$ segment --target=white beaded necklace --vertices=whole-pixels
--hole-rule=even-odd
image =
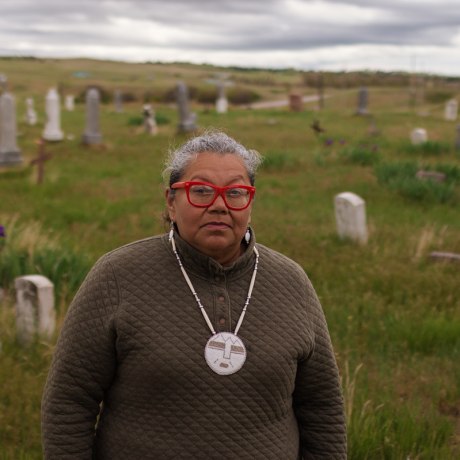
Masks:
[[[257,272],[259,257],[258,249],[254,245],[254,251],[256,258],[254,269],[251,280],[246,301],[235,329],[234,333],[228,332],[216,332],[199,298],[183,265],[176,248],[173,229],[170,230],[169,236],[169,240],[172,244],[172,248],[184,277],[191,291],[212,334],[205,347],[205,359],[210,368],[219,375],[229,375],[238,371],[243,365],[246,359],[246,349],[243,342],[237,335],[243,321],[252,294]]]

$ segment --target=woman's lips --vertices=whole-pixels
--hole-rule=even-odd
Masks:
[[[209,222],[205,224],[204,227],[212,229],[220,229],[229,228],[229,225],[223,222]]]

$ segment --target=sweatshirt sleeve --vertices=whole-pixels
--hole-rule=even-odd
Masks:
[[[298,367],[293,402],[296,415],[299,424],[300,440],[300,446],[303,460],[314,459],[347,459],[346,425],[341,385],[337,366],[326,322],[322,308],[314,290],[310,285],[308,291],[309,314],[314,332],[314,348],[312,354],[299,362]]]
[[[102,258],[91,270],[76,295],[69,308],[55,348],[53,359],[43,393],[41,418],[44,455],[45,460],[91,460],[96,422],[105,391],[110,385],[116,369],[115,335],[115,316],[119,298],[116,279],[107,258]]]

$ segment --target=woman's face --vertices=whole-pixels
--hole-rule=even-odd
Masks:
[[[175,222],[182,238],[201,252],[213,258],[223,265],[231,264],[241,253],[241,242],[249,224],[252,206],[252,202],[247,209],[237,211],[228,209],[223,200],[222,196],[218,196],[214,203],[206,208],[199,208],[191,205],[188,201],[185,189],[177,189],[173,196],[168,188],[166,194],[169,218]],[[232,154],[219,154],[207,152],[197,154],[196,158],[189,164],[180,180],[185,181],[198,181],[207,182],[219,186],[224,186],[236,184],[251,185],[246,169],[242,160],[239,156]]]

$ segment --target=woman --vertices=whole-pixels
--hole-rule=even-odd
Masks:
[[[256,242],[253,230],[249,227],[253,202],[255,173],[261,158],[223,133],[212,132],[190,140],[170,155],[166,172],[169,177],[166,200],[171,229],[169,233],[131,243],[102,257],[88,275],[70,307],[61,332],[43,396],[42,425],[45,459],[275,459],[346,458],[346,440],[342,398],[337,368],[324,316],[315,292],[301,267],[286,257]]]

